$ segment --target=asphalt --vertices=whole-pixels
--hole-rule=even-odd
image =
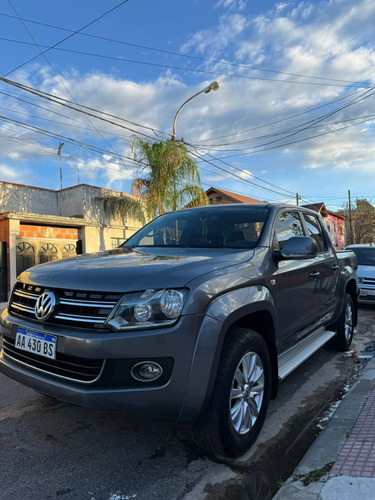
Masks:
[[[346,395],[332,416],[328,424],[314,442],[292,474],[275,495],[273,500],[354,500],[370,499],[375,498],[375,356],[368,363],[355,383]]]

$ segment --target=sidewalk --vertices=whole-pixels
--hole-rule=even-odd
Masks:
[[[375,357],[370,360],[357,381],[344,398],[332,417],[327,426],[317,438],[291,476],[276,494],[273,500],[361,500],[375,498]]]

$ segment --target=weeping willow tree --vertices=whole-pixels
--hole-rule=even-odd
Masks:
[[[131,197],[108,196],[104,198],[104,206],[112,215],[121,217],[124,221],[127,216],[140,218],[144,223],[166,212],[190,206],[208,205],[207,195],[201,186],[200,176],[198,166],[183,143],[174,141],[149,142],[135,137],[131,145],[134,158],[139,167],[140,176],[133,180],[131,188]]]

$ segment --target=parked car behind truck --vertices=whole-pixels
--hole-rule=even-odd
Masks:
[[[375,304],[375,246],[368,244],[349,245],[346,249],[355,253],[358,263],[358,270],[357,270],[359,290],[359,294],[358,303],[364,303]]]
[[[335,253],[324,224],[316,213],[303,208],[269,204],[240,204],[186,209],[161,216],[140,230],[116,250],[43,264],[25,271],[19,276],[1,320],[3,347],[0,357],[0,372],[43,393],[76,404],[106,409],[118,409],[191,426],[200,446],[213,454],[238,457],[252,445],[259,433],[265,418],[270,397],[276,397],[279,382],[328,341],[339,350],[346,350],[350,345],[357,319],[356,257],[351,251]]]

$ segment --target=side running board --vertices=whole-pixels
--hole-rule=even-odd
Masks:
[[[335,332],[327,330],[323,328],[320,328],[312,333],[283,353],[278,358],[278,375],[281,380],[285,378],[321,347],[328,342],[331,338],[335,336]]]

